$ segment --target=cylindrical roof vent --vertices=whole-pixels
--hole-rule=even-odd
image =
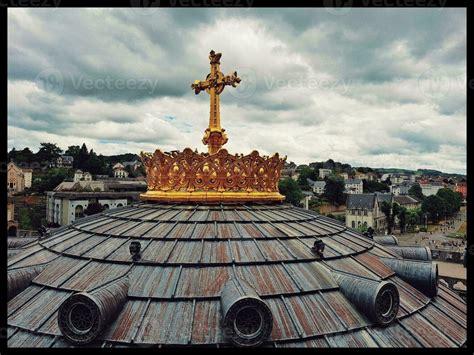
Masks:
[[[389,258],[384,257],[380,257],[381,260],[396,273],[396,274],[429,297],[433,297],[437,295],[438,285],[438,264],[431,262]]]
[[[7,275],[7,281],[8,295],[7,294],[8,300],[14,297],[25,289],[30,285],[32,280],[44,270],[45,266],[34,266],[32,267],[24,268],[16,270],[9,271]]]
[[[344,274],[336,273],[335,277],[340,287],[341,292],[362,312],[372,321],[379,325],[386,325],[392,322],[395,318],[399,309],[399,293],[395,283],[388,281],[384,281],[378,282]]]
[[[398,241],[398,240],[395,236],[391,235],[388,235],[384,236],[374,236],[373,239],[376,242],[383,245],[390,245],[395,246],[399,244]]]
[[[224,336],[232,342],[235,346],[244,347],[248,347],[259,346],[270,336],[273,325],[273,318],[270,309],[251,286],[242,279],[231,278],[225,285],[222,291],[220,300],[221,304]]]
[[[115,283],[90,293],[86,292],[77,293],[71,296],[63,302],[58,311],[58,325],[63,336],[71,343],[75,345],[84,345],[93,342],[100,334],[111,320],[118,314],[126,300],[127,296],[129,283],[127,278],[123,278]]]
[[[388,249],[393,251],[405,259],[409,259],[425,261],[431,261],[432,257],[430,248],[425,246],[387,246]]]

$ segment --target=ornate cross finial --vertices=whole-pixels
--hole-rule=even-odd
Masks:
[[[205,90],[210,96],[210,109],[209,126],[206,130],[202,141],[206,145],[208,145],[208,151],[210,155],[216,154],[227,141],[227,136],[220,123],[220,95],[226,86],[231,86],[236,87],[241,80],[237,75],[237,71],[231,74],[226,76],[220,71],[220,59],[222,55],[211,50],[209,57],[211,67],[211,71],[207,76],[205,81],[196,80],[190,87],[195,90],[195,94],[199,94],[200,91]]]

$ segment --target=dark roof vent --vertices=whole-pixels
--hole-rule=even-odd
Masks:
[[[129,249],[130,253],[132,256],[133,261],[137,261],[141,259],[141,243],[138,241],[132,241],[130,244]]]
[[[391,235],[386,235],[388,236],[374,236],[373,239],[376,242],[383,245],[391,245],[395,246],[399,244],[398,241],[398,240],[395,236]]]
[[[11,271],[8,272],[7,280],[8,294],[8,300],[14,297],[25,289],[30,285],[32,280],[44,270],[45,266],[35,266],[33,267],[29,267]]]
[[[312,251],[320,257],[323,257],[325,247],[325,243],[320,239],[316,238],[316,239],[312,248],[311,249]]]
[[[126,300],[129,286],[128,278],[122,278],[121,280],[92,292],[91,293],[85,292],[76,293],[65,300],[61,305],[58,311],[58,325],[63,336],[71,343],[75,345],[83,345],[91,343],[97,338],[107,325],[118,314]]]
[[[399,306],[399,293],[395,284],[389,281],[383,281],[379,282],[365,279],[344,274],[336,273],[335,278],[338,283],[343,294],[347,298],[362,312],[372,321],[379,325],[386,325],[392,322],[395,318],[398,312]]]
[[[39,239],[42,239],[49,236],[50,234],[50,229],[45,227],[44,225],[41,225],[37,230],[39,234]]]
[[[229,339],[235,346],[244,347],[248,347],[259,346],[270,336],[273,325],[273,318],[270,309],[251,286],[243,280],[234,278],[226,283],[222,291],[220,300],[223,319],[224,336]]]
[[[396,274],[429,297],[433,297],[437,295],[438,285],[438,264],[431,262],[400,259],[380,257],[381,260],[396,273]]]
[[[409,259],[425,261],[431,261],[432,259],[431,251],[429,247],[417,246],[411,247],[413,246],[389,246],[386,248],[393,251],[405,259]]]

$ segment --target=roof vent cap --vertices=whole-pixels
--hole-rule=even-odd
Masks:
[[[132,257],[133,261],[137,261],[141,259],[141,243],[138,241],[133,241],[130,243],[129,250]]]
[[[325,243],[320,239],[316,238],[316,239],[312,248],[311,249],[312,251],[320,257],[323,257],[325,247]]]
[[[235,346],[242,347],[253,347],[261,345],[270,335],[273,327],[273,316],[267,304],[261,299],[253,288],[243,280],[239,279],[231,279],[225,285],[221,294],[221,309],[223,313],[223,332],[225,337],[229,339]]]
[[[58,325],[61,332],[67,341],[75,345],[85,345],[93,342],[99,336],[106,326],[118,314],[126,300],[128,291],[129,283],[128,278],[123,278],[113,284],[103,287],[92,292],[81,292],[72,295],[63,302],[59,308],[58,313]]]

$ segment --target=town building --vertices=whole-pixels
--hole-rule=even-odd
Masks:
[[[354,178],[360,180],[368,180],[368,174],[366,173],[361,172],[357,171],[354,174]]]
[[[377,174],[374,172],[367,172],[366,177],[367,175],[367,180],[370,181],[377,181]]]
[[[14,193],[23,192],[27,188],[31,188],[32,184],[32,169],[27,168],[23,169],[21,168],[12,161],[8,164],[7,169],[7,192]]]
[[[18,226],[18,222],[16,218],[15,211],[15,206],[13,202],[8,200],[7,205],[7,235],[10,236],[17,236]]]
[[[436,195],[437,191],[445,187],[444,186],[443,183],[437,182],[433,182],[429,183],[420,183],[420,186],[422,190],[423,195],[426,196]]]
[[[389,186],[390,192],[396,196],[401,195],[408,195],[409,193],[409,191],[412,186],[412,184],[407,182],[408,181],[405,181],[399,184],[393,184]]]
[[[92,175],[88,172],[83,172],[83,171],[79,169],[75,171],[73,180],[74,182],[83,181],[92,181]]]
[[[142,165],[142,163],[138,160],[132,160],[134,161],[127,162],[123,162],[122,164],[124,167],[125,169],[128,165],[130,167],[132,171],[137,171]]]
[[[116,163],[113,167],[114,177],[117,178],[127,178],[129,174],[125,169],[125,167],[124,165],[120,163]]]
[[[104,209],[110,209],[125,206],[133,201],[137,201],[139,194],[146,190],[146,182],[142,181],[83,181],[71,182],[65,181],[60,184],[52,191],[47,192],[47,204],[46,217],[49,223],[56,223],[60,225],[66,225],[77,219],[84,216],[84,212],[90,203],[100,203]]]
[[[326,177],[331,175],[332,173],[332,169],[328,169],[320,168],[319,171],[319,176],[322,180],[323,179]]]
[[[346,201],[346,227],[355,229],[364,226],[373,228],[378,233],[385,233],[388,223],[385,214],[382,212],[381,205],[383,201],[391,202],[392,198],[392,194],[366,193],[364,194],[348,194]]]
[[[408,195],[397,195],[393,196],[393,202],[398,204],[403,207],[404,207],[408,210],[416,209],[421,207],[421,202],[414,198]]]
[[[339,176],[341,176],[344,180],[348,180],[349,178],[349,174],[347,173],[340,173]]]
[[[297,165],[293,162],[285,162],[284,167],[281,172],[281,177],[282,179],[288,177],[293,178],[296,174]],[[297,179],[296,177],[295,181]]]
[[[308,185],[311,187],[314,194],[319,195],[323,194],[325,189],[326,183],[325,181],[315,181],[311,179],[307,178]]]
[[[302,191],[302,196],[303,196],[300,202],[303,206],[304,209],[308,210],[309,208],[309,201],[314,197],[314,193],[310,191]]]
[[[359,179],[349,179],[345,181],[345,192],[349,194],[362,194],[363,192],[363,181]]]
[[[59,168],[73,168],[74,161],[74,157],[72,156],[66,155],[62,155],[57,158],[56,166]]]
[[[455,191],[460,193],[462,194],[462,198],[465,199],[467,198],[467,182],[465,181],[459,181],[461,182],[457,182],[455,186],[456,186]]]

